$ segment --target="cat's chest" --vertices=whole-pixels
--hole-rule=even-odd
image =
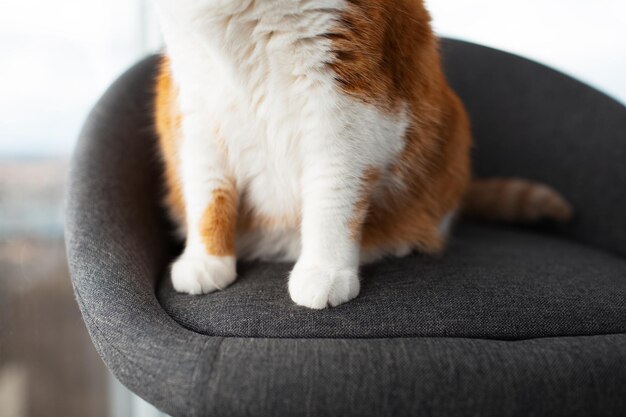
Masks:
[[[304,162],[304,155],[302,125],[307,122],[296,110],[303,105],[302,100],[287,87],[268,83],[254,92],[262,97],[230,94],[227,100],[229,104],[221,109],[218,115],[220,134],[223,142],[224,156],[246,206],[265,219],[296,218],[301,210],[301,180]]]
[[[314,141],[316,133],[326,120],[319,109],[340,108],[333,100],[336,88],[327,64],[333,56],[330,40],[323,35],[331,31],[344,4],[341,0],[329,0],[322,7],[316,2],[298,0],[286,2],[200,2],[193,6],[167,8],[162,14],[173,73],[180,87],[180,105],[183,113],[206,118],[206,129],[212,132],[209,136],[219,144],[228,170],[236,182],[238,190],[255,212],[268,217],[296,217],[301,211],[301,181],[305,155],[310,154],[303,146]]]

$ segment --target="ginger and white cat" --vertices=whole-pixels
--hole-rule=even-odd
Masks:
[[[169,210],[187,244],[171,271],[174,289],[193,295],[224,289],[236,280],[236,259],[298,260],[289,278],[289,293],[296,304],[317,309],[343,304],[359,295],[359,264],[389,255],[404,256],[415,250],[435,254],[443,249],[450,226],[466,195],[468,208],[475,213],[513,221],[543,217],[566,219],[571,212],[566,202],[555,192],[544,186],[518,180],[498,180],[470,183],[470,132],[465,109],[443,76],[437,41],[431,30],[430,19],[421,0],[156,0],[167,47],[156,88],[156,120],[165,167]]]

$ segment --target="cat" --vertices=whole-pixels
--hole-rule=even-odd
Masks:
[[[166,46],[156,84],[155,117],[167,188],[166,205],[187,246],[171,267],[171,278],[176,291],[198,295],[226,288],[236,280],[236,260],[296,261],[287,286],[294,303],[314,310],[337,306],[359,296],[359,265],[388,256],[405,256],[412,252],[441,253],[455,218],[463,211],[498,220],[519,221],[547,218],[566,221],[572,214],[569,204],[555,191],[544,185],[516,179],[471,180],[470,149],[472,141],[467,113],[443,74],[438,44],[423,0],[156,0]]]

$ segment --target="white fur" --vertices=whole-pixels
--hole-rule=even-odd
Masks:
[[[446,238],[449,236],[457,216],[457,210],[454,210],[443,217],[438,226],[439,232],[442,237]]]
[[[233,257],[217,257],[204,254],[198,255],[193,255],[185,254],[172,267],[172,277],[173,285],[176,291],[194,295],[206,294],[218,290],[223,290],[235,281],[236,277],[235,267],[237,260]]]
[[[359,197],[361,181],[368,169],[375,168],[383,173],[403,149],[408,117],[403,112],[391,117],[374,107],[352,99],[341,93],[327,65],[333,58],[328,40],[322,36],[334,26],[345,5],[344,0],[157,0],[174,76],[180,88],[180,106],[184,115],[181,157],[183,190],[187,208],[187,244],[185,252],[173,267],[173,279],[177,290],[190,293],[207,292],[231,283],[235,276],[235,262],[227,261],[220,264],[202,260],[206,255],[198,234],[200,216],[210,202],[212,190],[234,183],[241,198],[262,217],[301,219],[301,230],[278,225],[275,229],[237,237],[238,257],[247,259],[256,258],[298,261],[291,275],[289,288],[293,301],[305,307],[321,308],[346,302],[358,295],[359,244],[350,237],[349,224]]]

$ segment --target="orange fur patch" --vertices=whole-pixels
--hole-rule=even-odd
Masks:
[[[178,148],[182,136],[181,131],[182,115],[178,108],[178,91],[172,79],[169,60],[163,56],[156,84],[155,111],[155,123],[158,135],[161,155],[164,165],[164,178],[167,190],[165,202],[171,216],[181,225],[185,224],[185,205],[182,190],[182,183],[179,176]]]
[[[436,40],[431,31],[429,15],[421,1],[411,0],[349,0],[348,7],[336,28],[327,35],[331,40],[336,60],[329,65],[335,73],[337,81],[345,93],[364,101],[393,111],[404,101],[411,101],[414,96],[429,88],[433,76],[441,78],[437,71],[439,63]],[[418,75],[428,73],[429,78],[423,78]]]
[[[573,210],[567,201],[557,192],[546,185],[520,179],[510,178],[495,178],[491,179],[473,181],[464,202],[463,213],[468,216],[483,219],[499,221],[513,221],[532,222],[543,219],[550,219],[560,221],[570,220],[573,216]]]
[[[470,176],[469,151],[472,139],[464,106],[447,84],[442,70],[437,40],[432,32],[429,15],[421,0],[350,0],[348,8],[335,29],[326,36],[332,41],[336,59],[329,65],[335,74],[338,85],[346,95],[375,106],[384,111],[394,115],[406,108],[411,124],[405,137],[406,145],[397,162],[385,175],[392,175],[406,186],[401,190],[383,190],[377,201],[372,201],[364,223],[362,243],[365,248],[410,246],[429,252],[439,252],[443,247],[443,239],[437,227],[444,216],[458,208],[468,185]]]
[[[237,193],[234,187],[229,189],[218,189],[213,191],[212,200],[208,207],[206,208],[201,220],[200,227],[200,233],[208,254],[215,256],[234,256],[236,251],[237,199]]]

